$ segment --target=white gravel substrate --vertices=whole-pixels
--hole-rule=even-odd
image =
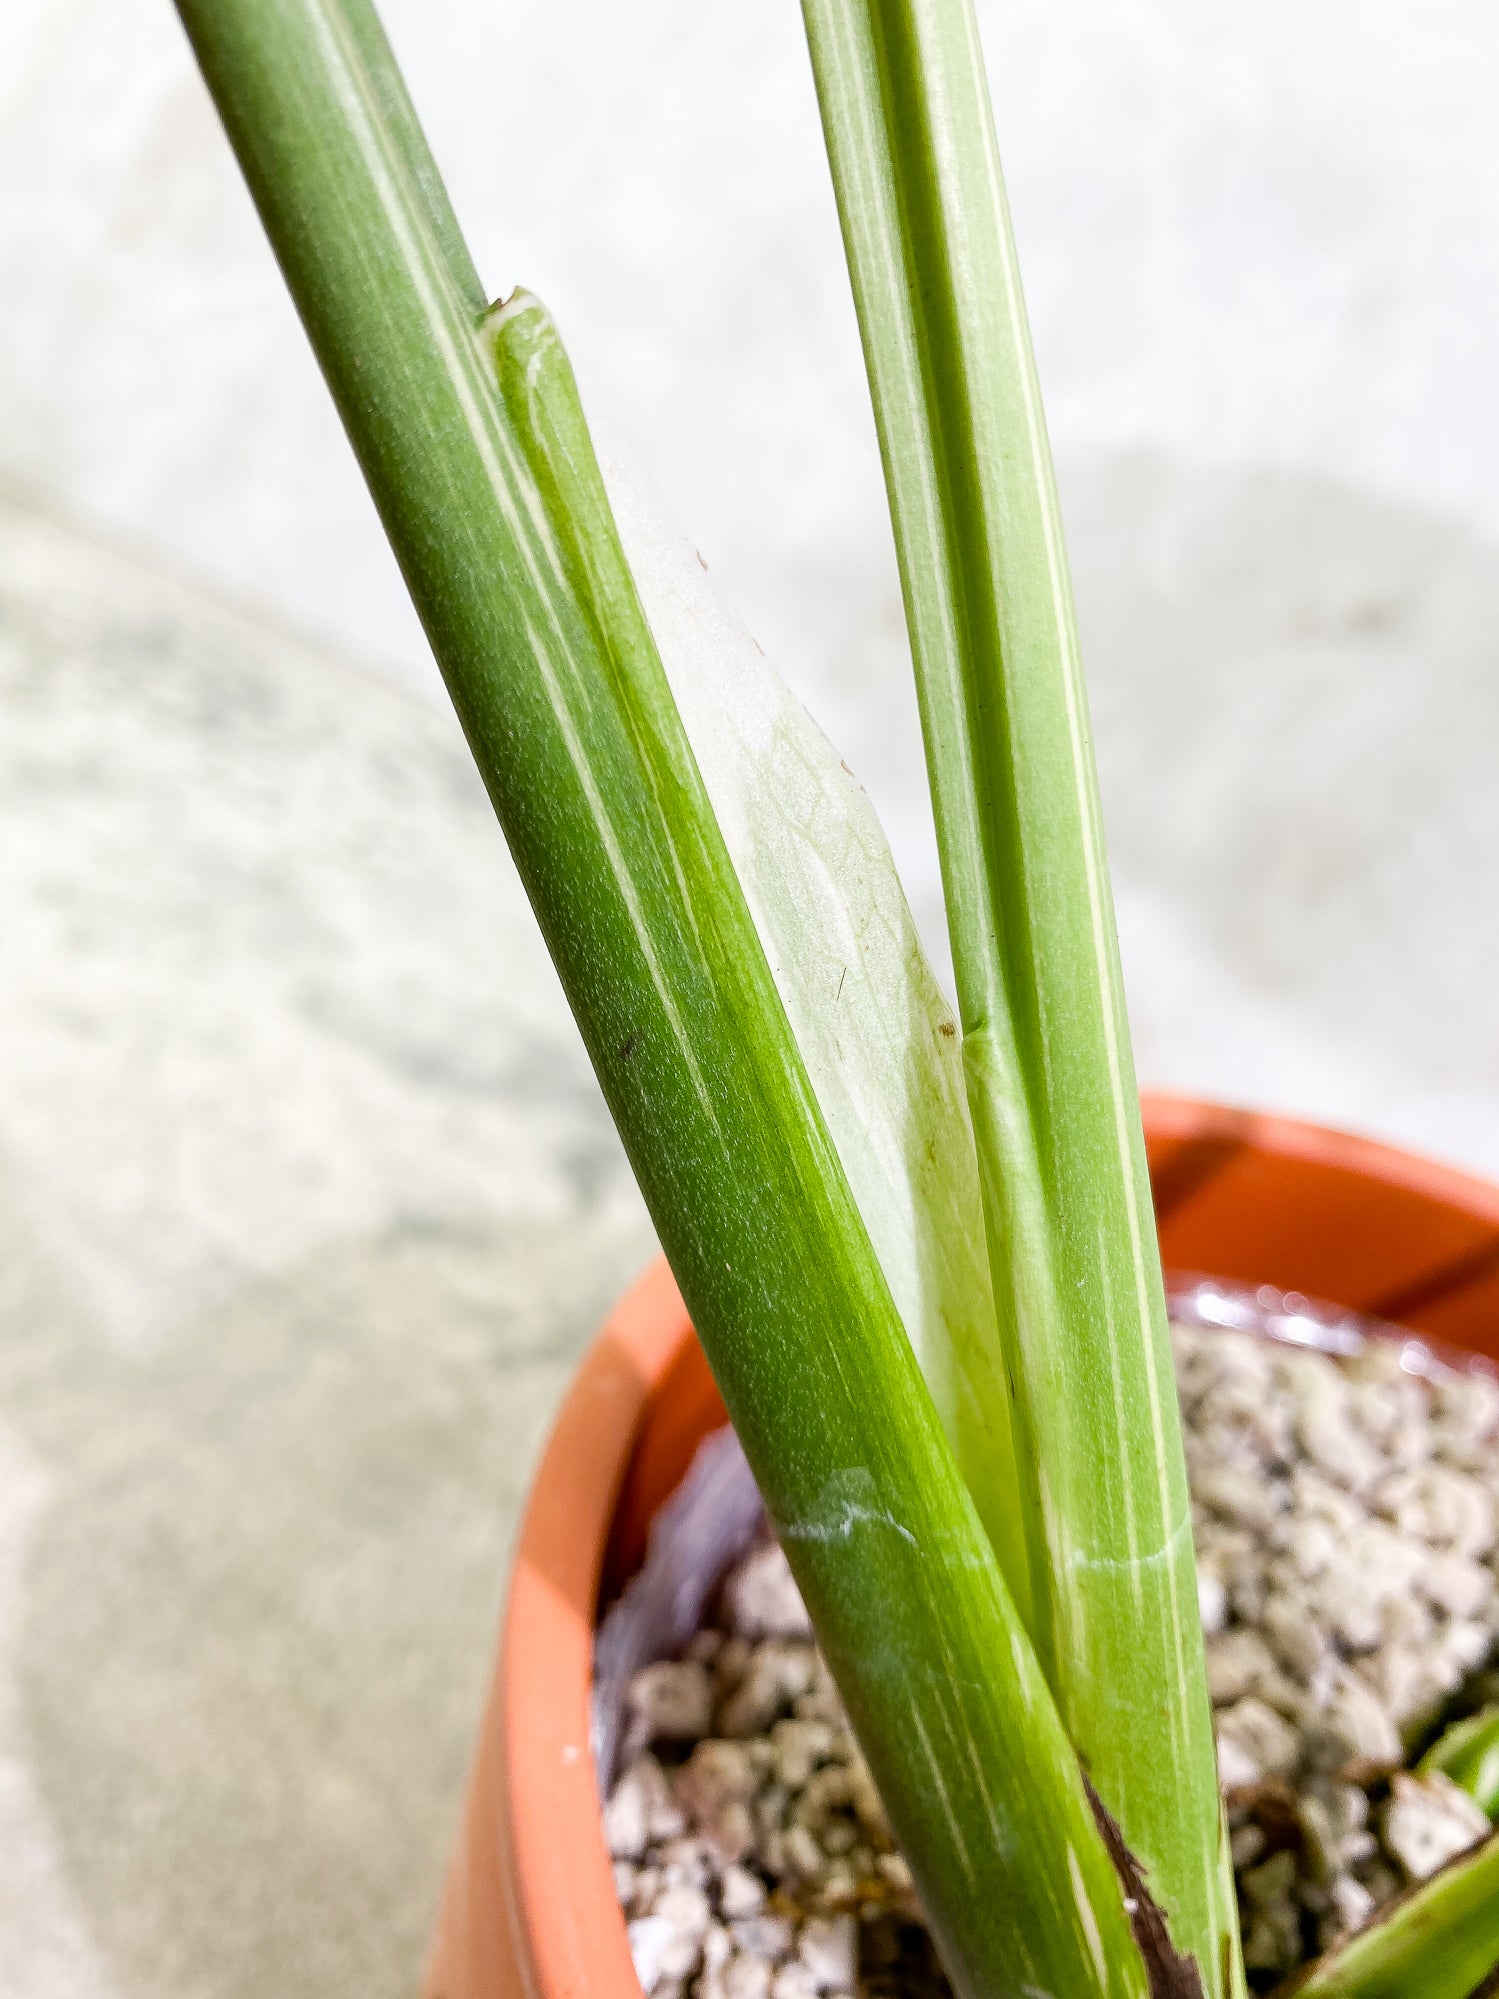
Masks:
[[[1427,1378],[1407,1370],[1399,1343],[1376,1342],[1343,1359],[1246,1334],[1173,1328],[1187,1439],[1208,1669],[1249,1964],[1256,1989],[1266,1989],[1489,1829],[1481,1809],[1445,1778],[1415,1776],[1405,1766],[1444,1716],[1487,1698],[1499,1624],[1495,1568],[1499,1502],[1499,1382],[1485,1374]],[[630,1681],[619,1769],[603,1818],[641,1987],[660,1999],[812,1999],[818,1994],[909,1995],[944,1987],[902,1862],[781,1551],[767,1543],[734,1568],[685,1656],[647,1666]]]

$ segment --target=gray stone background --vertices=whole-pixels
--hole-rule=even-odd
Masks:
[[[572,1359],[604,1305],[651,1252],[650,1234],[402,592],[165,0],[11,0],[0,12],[0,1491],[0,1996],[409,1993],[431,1917],[525,1478]],[[1499,33],[1483,0],[1276,0],[1249,12],[1224,0],[980,0],[1077,572],[1140,1067],[1147,1080],[1324,1116],[1499,1173],[1499,789],[1499,369]],[[549,298],[588,386],[634,443],[770,650],[872,788],[939,957],[940,919],[888,530],[795,4],[397,0],[388,20],[487,277]]]

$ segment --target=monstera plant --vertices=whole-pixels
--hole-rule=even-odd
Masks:
[[[803,0],[806,24],[879,432],[919,692],[956,980],[955,1016],[924,961],[889,855],[862,791],[766,664],[606,429],[587,415],[553,319],[527,291],[492,303],[475,271],[377,20],[365,0],[179,0],[180,12],[389,535],[656,1224],[919,1888],[946,1970],[963,1999],[1123,1999],[1245,1991],[1205,1676],[1184,1459],[1061,522],[971,0]],[[1486,1843],[1314,1970],[1308,1992],[1465,1999],[1499,1959],[1499,1846]]]

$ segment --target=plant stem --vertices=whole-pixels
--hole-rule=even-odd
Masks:
[[[1218,1791],[1197,1604],[1185,1466],[1062,530],[975,22],[969,0],[804,0],[804,10],[889,489],[931,779],[996,1295],[1017,1393],[1017,1445],[1026,1491],[1038,1649],[1086,1769],[1164,1907],[1178,1948],[1195,1956],[1209,1992],[1241,1989],[1234,1896]]]
[[[1356,1999],[1486,1999],[1499,1988],[1491,1982],[1499,1963],[1499,1838],[1498,1834],[1448,1864],[1440,1872],[1376,1914],[1366,1926],[1275,1993],[1275,1999]]]
[[[1435,1771],[1446,1775],[1470,1794],[1491,1819],[1499,1815],[1499,1706],[1490,1705],[1475,1715],[1450,1725],[1422,1757],[1417,1769],[1423,1774]]]
[[[525,295],[482,317],[470,266],[373,16],[360,0],[180,0],[180,11],[414,597],[642,1188],[914,1872],[950,1975],[967,1999],[1033,1992],[1143,1999],[1146,1976],[1072,1750],[939,1422],[811,1091],[625,565],[568,364],[545,312]]]

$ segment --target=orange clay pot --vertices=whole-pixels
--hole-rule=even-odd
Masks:
[[[652,1512],[680,1480],[700,1439],[726,1416],[667,1266],[657,1262],[621,1301],[587,1353],[550,1438],[527,1508],[459,1837],[452,1859],[423,1999],[640,1999],[600,1828],[598,1791],[589,1743],[591,1652],[597,1606],[639,1565]],[[1294,1290],[1420,1330],[1448,1344],[1499,1359],[1499,1188],[1392,1149],[1300,1123],[1169,1098],[1146,1097],[1143,1114],[1166,1267]]]

